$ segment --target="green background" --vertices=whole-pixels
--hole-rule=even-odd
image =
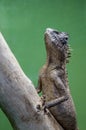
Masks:
[[[46,28],[48,27],[55,28],[61,31],[65,31],[69,33],[70,35],[69,43],[73,49],[72,54],[72,56],[70,60],[70,64],[68,64],[69,80],[71,92],[74,100],[77,112],[78,123],[80,130],[85,130],[86,118],[86,42],[85,44],[86,38],[86,1],[84,0],[0,0],[0,30],[4,36],[11,49],[18,60],[22,68],[27,76],[32,80],[36,87],[37,83],[39,70],[44,63],[45,63],[46,55],[44,43],[44,33]],[[12,130],[12,128],[8,120],[1,110],[0,111],[0,130]]]

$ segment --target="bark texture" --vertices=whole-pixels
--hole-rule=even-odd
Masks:
[[[50,113],[46,114],[44,112],[41,107],[41,103],[40,97],[38,95],[35,89],[33,84],[29,78],[25,75],[16,59],[11,51],[8,46],[1,33],[0,34],[0,107],[4,113],[5,113],[11,124],[14,130],[63,130],[59,124],[58,124]],[[39,106],[40,106],[40,107],[36,107]]]

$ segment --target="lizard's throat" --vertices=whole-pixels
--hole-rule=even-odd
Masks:
[[[47,65],[49,66],[50,65],[54,65],[60,67],[61,67],[66,64],[66,60],[65,55],[61,55],[54,52],[48,52],[47,55]]]

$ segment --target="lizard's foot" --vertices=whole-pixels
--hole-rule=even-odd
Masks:
[[[42,111],[40,110],[44,111],[44,114],[48,114],[49,112],[46,105],[46,98],[44,94],[42,97],[41,95],[41,100],[42,104],[40,105],[39,103],[36,107],[37,109],[37,113],[38,112]]]
[[[46,106],[46,103],[43,107],[44,113],[48,114],[49,112],[49,111]]]
[[[44,94],[42,97],[41,95],[42,105],[42,110],[44,110],[44,113],[48,114],[49,112],[46,106],[46,96]]]

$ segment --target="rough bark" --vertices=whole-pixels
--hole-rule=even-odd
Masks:
[[[24,73],[19,65],[19,64],[11,51],[8,46],[1,33],[0,34],[0,107],[4,113],[5,113],[11,124],[14,130],[62,130],[61,126],[57,123],[50,113],[47,114],[39,107],[39,111],[37,106],[41,105],[41,101],[31,81]]]

